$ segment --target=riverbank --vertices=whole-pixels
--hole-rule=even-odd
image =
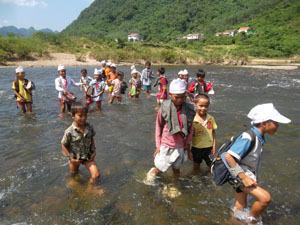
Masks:
[[[1,68],[10,67],[14,67],[20,65],[27,67],[47,67],[56,66],[60,64],[67,66],[95,66],[95,67],[99,66],[99,62],[95,59],[88,56],[84,57],[84,60],[78,61],[76,55],[68,53],[51,53],[46,57],[42,57],[35,60],[10,61],[9,61]],[[218,65],[222,65],[242,67],[249,68],[270,69],[283,70],[293,70],[299,68],[300,64],[298,63],[294,63],[295,61],[291,59],[263,59],[253,58],[255,59],[250,59],[242,65],[235,63],[229,63],[227,62],[215,64]],[[121,65],[143,64],[144,60],[143,59],[133,62],[122,61],[117,64]],[[199,65],[212,64],[203,61],[188,60],[188,65]],[[166,65],[166,63],[162,62],[155,62],[154,65]],[[177,64],[168,64],[169,65],[179,65]]]

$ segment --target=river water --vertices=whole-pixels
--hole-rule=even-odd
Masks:
[[[69,178],[66,159],[61,155],[60,142],[64,131],[71,123],[71,119],[68,115],[63,119],[58,118],[58,103],[54,83],[56,76],[56,68],[52,67],[26,69],[27,77],[35,82],[36,88],[34,95],[34,115],[24,116],[17,110],[10,87],[14,76],[14,68],[0,68],[0,144],[0,224],[40,224],[146,224],[172,225],[187,224],[232,224],[230,217],[230,208],[234,194],[230,186],[218,187],[214,186],[204,164],[200,174],[192,174],[192,162],[186,162],[182,169],[182,177],[174,181],[171,170],[162,176],[158,186],[146,186],[141,181],[153,163],[155,107],[156,101],[155,97],[147,98],[143,95],[137,101],[125,98],[122,104],[104,105],[102,113],[90,113],[88,119],[95,127],[97,152],[96,161],[102,173],[101,187],[106,191],[101,197],[87,187],[88,174],[85,168],[81,167],[80,177],[75,180]],[[250,121],[245,117],[252,106],[261,103],[273,102],[280,112],[292,119],[292,124],[280,126],[278,133],[272,137],[267,137],[260,176],[260,184],[272,193],[272,203],[263,216],[264,224],[285,224],[294,225],[299,224],[300,216],[299,162],[300,130],[299,126],[300,102],[300,71],[266,70],[243,68],[219,67],[206,67],[208,80],[214,82],[216,94],[212,98],[210,113],[215,116],[218,126],[217,136],[219,144],[226,139],[246,128]],[[173,199],[164,194],[165,186],[177,188],[181,195]],[[66,73],[79,81],[80,67],[69,67]],[[171,79],[181,67],[166,67],[168,76]],[[129,79],[129,68],[120,68],[127,73],[125,80]],[[198,67],[187,67],[192,75]],[[80,91],[74,88],[74,92],[80,97]],[[89,67],[88,71],[92,74],[93,68]]]

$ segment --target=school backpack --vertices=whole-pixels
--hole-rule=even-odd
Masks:
[[[211,171],[213,180],[216,185],[222,185],[229,181],[231,179],[233,179],[221,156],[221,155],[229,150],[236,140],[241,134],[240,134],[236,136],[231,138],[232,139],[228,141],[223,144],[217,151],[217,155],[213,161],[211,167]],[[252,150],[255,145],[256,137],[256,136],[252,130],[251,129],[244,132],[249,134],[251,138],[251,143],[246,153],[243,157],[243,158],[247,156]]]

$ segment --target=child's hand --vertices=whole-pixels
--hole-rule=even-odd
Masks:
[[[89,161],[94,161],[96,155],[95,151],[91,156]]]
[[[160,151],[160,149],[158,148],[156,149],[155,150],[153,155],[154,159],[155,157]]]
[[[258,185],[257,184],[257,182],[248,176],[246,176],[241,179],[243,183],[246,188],[254,186]]]
[[[211,151],[211,154],[214,156],[216,156],[216,150],[214,146]]]
[[[188,159],[192,161],[193,161],[193,156],[191,151],[188,151]]]

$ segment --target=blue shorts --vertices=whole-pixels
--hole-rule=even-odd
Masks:
[[[146,91],[150,91],[151,89],[151,85],[143,85],[143,90]]]

